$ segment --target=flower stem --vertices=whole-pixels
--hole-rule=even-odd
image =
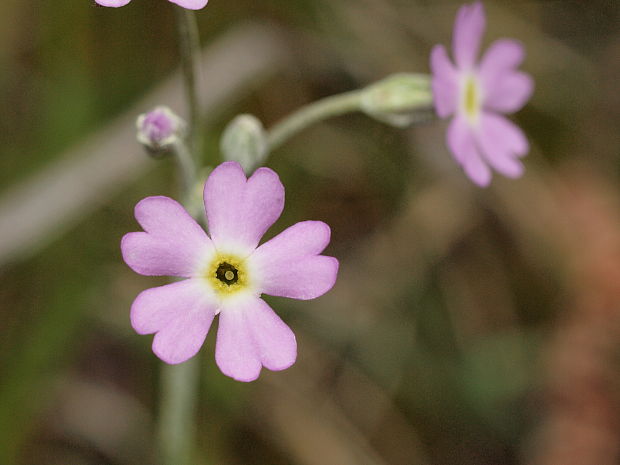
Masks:
[[[190,153],[198,157],[202,152],[202,113],[200,109],[199,92],[199,87],[201,82],[200,51],[200,43],[198,27],[195,12],[181,7],[175,9],[177,16],[177,24],[180,56],[181,55],[182,72],[188,110],[188,125],[189,129],[188,136],[188,142]]]
[[[194,415],[197,401],[200,360],[197,356],[179,365],[164,365],[161,371],[160,414],[158,431],[162,465],[193,465],[192,456],[195,440],[195,420]],[[177,159],[183,180],[184,200],[186,204],[190,201],[197,176],[197,166],[196,161],[202,150],[202,114],[200,108],[198,87],[201,82],[199,60],[200,47],[198,29],[194,12],[183,8],[176,8],[177,22],[183,79],[189,115],[187,142],[181,141],[175,143],[173,149]]]
[[[310,125],[328,118],[360,110],[362,90],[355,90],[336,95],[327,97],[307,105],[294,112],[282,120],[272,127],[268,134],[268,141],[269,151],[275,150],[293,136]]]
[[[301,108],[279,122],[268,132],[267,138],[268,152],[275,150],[297,133],[311,125],[331,117],[359,111],[381,122],[397,127],[405,127],[428,120],[433,107],[432,95],[429,76],[417,73],[396,73],[371,84],[364,88],[324,98]]]
[[[183,140],[177,140],[172,147],[177,160],[183,182],[184,199],[184,203],[186,203],[191,195],[196,182],[197,170],[195,161],[187,146]]]
[[[195,357],[179,365],[163,365],[161,373],[161,408],[159,422],[159,435],[162,458],[161,463],[165,465],[192,465],[192,454],[195,432],[195,427],[193,419],[196,404],[200,358]]]

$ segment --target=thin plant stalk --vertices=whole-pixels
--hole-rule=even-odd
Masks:
[[[195,413],[198,395],[200,359],[195,357],[179,365],[163,365],[161,372],[161,384],[158,434],[162,465],[193,465],[192,457],[195,441]],[[200,51],[198,29],[194,12],[183,8],[176,9],[183,80],[188,108],[188,128],[187,143],[181,142],[176,143],[173,149],[179,165],[184,187],[184,198],[186,202],[190,199],[197,177],[197,159],[202,149],[202,116],[199,99],[200,68],[198,59]]]
[[[360,110],[362,94],[362,90],[355,90],[344,93],[327,97],[307,105],[294,112],[279,122],[270,129],[267,139],[268,143],[269,151],[275,150],[293,136],[307,127],[328,118]]]
[[[197,175],[198,171],[196,167],[196,163],[192,154],[183,140],[175,142],[172,149],[176,158],[182,180],[184,195],[184,203],[187,203],[197,182]]]
[[[178,37],[183,79],[187,105],[188,107],[188,125],[189,129],[188,138],[188,144],[190,152],[196,157],[202,153],[202,115],[199,98],[200,92],[200,83],[202,82],[200,60],[200,46],[199,31],[197,22],[195,12],[184,8],[175,8],[177,20]]]
[[[163,365],[161,372],[160,413],[158,434],[160,443],[161,461],[162,465],[193,465],[192,454],[194,449],[195,427],[194,413],[196,408],[200,358],[195,357],[179,365]]]

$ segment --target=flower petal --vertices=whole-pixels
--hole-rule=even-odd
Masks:
[[[484,113],[481,118],[480,128],[476,136],[484,157],[493,168],[507,177],[516,178],[522,175],[524,169],[522,163],[516,158],[527,153],[529,145],[524,135],[520,129],[508,120],[501,116],[491,113]]]
[[[448,147],[459,164],[462,165],[464,161],[466,154],[464,147],[467,147],[469,134],[471,130],[464,117],[456,116],[451,121],[447,129],[446,140]]]
[[[523,62],[525,55],[525,49],[521,42],[513,39],[499,39],[491,44],[484,54],[480,62],[479,69],[479,75],[487,85],[492,84],[495,78],[507,72],[512,72]]]
[[[161,360],[169,364],[177,364],[182,363],[195,356],[202,346],[206,338],[213,317],[212,315],[208,323],[195,321],[191,319],[181,319],[173,320],[170,325],[163,330],[158,332],[153,339],[152,350]]]
[[[484,107],[488,109],[504,113],[511,113],[517,111],[522,108],[532,95],[534,88],[534,83],[532,77],[523,72],[518,72],[514,72],[506,73],[497,78],[493,85],[485,89]]]
[[[481,39],[486,26],[486,20],[484,8],[481,2],[478,1],[470,5],[463,5],[459,10],[455,22],[453,34],[453,51],[455,60],[459,68],[463,70],[470,69],[474,64],[477,58],[480,47]]]
[[[463,168],[468,177],[476,184],[481,187],[485,187],[489,185],[491,180],[491,172],[488,166],[484,163],[478,150],[474,148],[470,156],[465,161]]]
[[[456,160],[463,168],[470,179],[479,186],[484,187],[490,183],[491,177],[491,173],[489,168],[483,161],[475,143],[472,130],[467,123],[464,118],[456,117],[452,121],[447,132],[447,143]]]
[[[184,8],[194,10],[203,9],[201,8],[205,7],[208,2],[208,0],[170,0],[171,2],[176,4]]]
[[[290,227],[269,241],[261,245],[250,258],[252,267],[260,281],[258,288],[265,294],[306,300],[315,298],[323,294],[332,288],[336,280],[339,264],[337,258],[319,255],[329,243],[330,237],[330,229],[328,225],[319,221],[304,221]]]
[[[431,54],[430,63],[433,76],[431,85],[433,93],[436,112],[440,118],[445,118],[454,112],[457,106],[458,96],[458,90],[457,73],[447,54],[445,47],[441,45],[437,45],[433,47]]]
[[[145,275],[161,275],[191,277],[196,273],[205,256],[213,250],[213,245],[204,231],[179,203],[167,197],[148,197],[139,202],[135,208],[135,217],[146,232],[134,232],[126,234],[122,239],[121,248],[125,262],[136,272]]]
[[[207,334],[214,316],[217,305],[217,301],[209,289],[197,280],[189,279],[159,287],[148,289],[138,295],[131,307],[131,325],[140,334],[148,334],[157,332],[153,342],[153,351],[159,358],[168,363],[174,364],[183,362],[195,355],[202,345]]]
[[[96,3],[102,6],[109,7],[120,7],[125,5],[129,3],[131,0],[95,0]]]
[[[515,124],[503,116],[485,112],[483,115],[483,124],[487,126],[493,126],[491,130],[494,132],[498,133],[498,137],[502,138],[502,143],[505,144],[507,150],[515,154],[520,157],[526,155],[530,149],[529,143],[523,131]]]
[[[262,365],[271,370],[282,370],[291,366],[296,360],[297,348],[295,336],[289,328],[262,299],[253,296],[228,301],[221,310],[220,315],[216,346],[216,362],[224,374],[240,381],[252,381],[259,377]]]
[[[232,248],[239,252],[251,253],[269,227],[277,220],[281,213],[284,205],[284,188],[277,174],[269,168],[259,168],[248,180],[238,162],[225,162],[218,166],[210,175],[205,185],[204,198],[210,234],[213,241],[218,249]]]
[[[217,365],[224,374],[240,381],[252,381],[258,378],[262,367],[257,349],[254,343],[251,332],[245,317],[245,312],[241,309],[232,309],[225,311],[221,311],[219,317],[215,355]]]
[[[249,309],[246,312],[246,321],[250,328],[254,338],[254,342],[259,351],[262,365],[269,370],[278,371],[286,369],[295,363],[297,355],[297,344],[295,336],[293,332],[264,300],[256,298]]]

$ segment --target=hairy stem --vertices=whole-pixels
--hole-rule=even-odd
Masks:
[[[195,357],[179,365],[163,365],[161,373],[161,397],[159,425],[159,438],[163,465],[192,465],[192,454],[195,432],[193,417],[196,405],[200,358]]]
[[[202,113],[200,109],[199,90],[201,80],[200,53],[200,45],[199,32],[195,14],[193,11],[182,8],[175,8],[177,16],[177,23],[179,46],[186,99],[188,108],[188,124],[189,128],[188,139],[189,151],[196,157],[202,153]]]
[[[163,365],[161,372],[160,413],[158,433],[162,465],[193,465],[192,455],[195,441],[195,421],[194,414],[197,402],[200,360],[197,356],[179,365]],[[177,26],[179,34],[179,46],[182,64],[182,73],[189,115],[187,143],[180,141],[173,146],[183,181],[184,203],[188,203],[197,178],[197,161],[202,149],[202,115],[200,110],[198,86],[201,81],[199,59],[200,47],[198,29],[194,12],[183,8],[175,8],[177,16]]]
[[[268,143],[269,151],[275,150],[293,136],[310,125],[326,119],[332,117],[360,110],[362,90],[356,90],[341,94],[330,96],[307,105],[294,112],[276,124],[268,133]]]
[[[174,143],[173,150],[176,157],[182,179],[184,195],[184,203],[187,203],[192,193],[194,187],[197,181],[197,167],[194,158],[185,143],[181,140]]]

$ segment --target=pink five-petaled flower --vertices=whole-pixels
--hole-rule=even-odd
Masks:
[[[201,9],[206,6],[208,0],[168,0],[182,7],[187,9],[196,10]],[[121,7],[129,3],[132,0],[95,0],[96,3],[102,6],[111,7]]]
[[[215,315],[220,313],[216,344],[216,362],[223,373],[240,381],[251,381],[257,378],[263,366],[271,370],[284,370],[295,362],[297,349],[295,336],[291,330],[260,297],[261,293],[304,300],[316,298],[331,289],[335,282],[339,265],[336,258],[320,255],[330,241],[330,227],[321,221],[306,221],[295,224],[272,239],[258,246],[261,237],[280,215],[284,205],[284,188],[275,172],[267,168],[259,168],[248,180],[238,162],[227,162],[218,166],[209,176],[204,189],[204,199],[210,238],[179,203],[167,197],[148,197],[136,204],[135,217],[145,231],[128,233],[122,239],[121,247],[124,260],[136,272],[145,275],[174,276],[188,279],[143,291],[135,300],[131,308],[131,324],[140,335],[154,333],[153,350],[158,357],[170,364],[181,363],[194,356],[202,345]]]
[[[444,118],[454,115],[447,132],[447,145],[468,176],[478,185],[485,186],[491,182],[491,172],[489,166],[507,177],[516,178],[523,174],[523,166],[518,158],[527,154],[529,147],[527,139],[518,127],[501,115],[519,110],[531,96],[533,89],[533,80],[529,75],[516,69],[524,59],[525,53],[524,48],[517,40],[501,39],[494,42],[478,62],[478,57],[481,39],[485,29],[486,18],[482,2],[460,7],[455,21],[452,44],[455,66],[450,60],[444,46],[436,45],[431,52],[432,86],[436,111],[439,117]]]

